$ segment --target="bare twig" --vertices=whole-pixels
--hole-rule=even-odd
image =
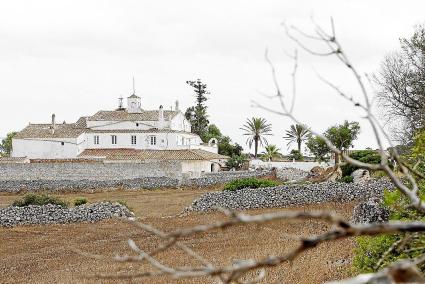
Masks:
[[[354,236],[370,236],[382,234],[391,234],[425,232],[425,222],[397,222],[374,224],[353,224],[332,213],[320,211],[307,212],[301,211],[279,212],[255,215],[249,215],[226,210],[222,210],[229,219],[222,221],[175,230],[167,233],[148,225],[132,222],[136,226],[160,238],[161,242],[156,249],[148,253],[144,251],[133,241],[129,239],[129,246],[138,255],[115,257],[114,260],[124,262],[148,262],[156,271],[125,275],[121,274],[113,275],[97,275],[102,278],[121,278],[152,277],[165,275],[177,278],[182,278],[208,276],[214,277],[221,283],[257,283],[265,278],[266,269],[293,260],[306,251],[314,248],[322,243]],[[409,199],[411,205],[420,212],[425,212],[425,207],[418,195],[418,186],[413,176],[424,177],[401,160],[389,137],[373,113],[372,106],[367,89],[360,74],[348,58],[337,38],[333,18],[330,22],[331,32],[327,32],[312,19],[315,29],[315,35],[308,34],[295,27],[283,24],[286,35],[303,50],[315,56],[335,56],[351,73],[357,83],[364,102],[358,101],[331,82],[319,75],[319,79],[334,90],[342,97],[363,110],[372,130],[379,149],[381,160],[380,164],[365,163],[354,159],[339,149],[328,139],[323,135],[313,130],[310,132],[322,139],[333,153],[342,156],[346,163],[367,169],[384,171],[397,188]],[[239,225],[254,224],[264,225],[269,222],[288,220],[310,220],[312,219],[326,222],[333,226],[322,234],[305,238],[301,238],[297,247],[287,253],[276,252],[276,256],[268,256],[261,259],[250,259],[223,266],[216,266],[182,243],[183,238],[215,230],[225,230]],[[296,93],[296,77],[298,66],[298,54],[296,50],[292,58],[294,62],[292,73],[292,100],[288,108],[279,84],[276,70],[266,51],[265,58],[270,67],[275,93],[271,98],[277,98],[280,105],[280,110],[266,107],[254,102],[255,106],[268,111],[290,119],[295,123],[305,125],[293,115]],[[377,277],[392,277],[401,271],[410,271],[411,279],[424,279],[414,273],[419,271],[416,266],[425,261],[425,256],[412,260],[399,262],[375,274],[361,275],[349,283],[366,283],[365,280],[377,279]],[[154,257],[161,253],[173,247],[180,249],[188,256],[200,262],[202,266],[196,267],[169,267]],[[294,33],[306,39],[323,43],[329,51],[323,52],[318,52],[306,46]],[[389,165],[389,158],[395,159],[409,184],[404,183]],[[385,257],[399,245],[404,239],[393,244],[377,264],[377,268],[381,266]],[[395,150],[388,155],[383,146],[384,138]],[[259,272],[256,277],[246,280],[248,272]],[[105,259],[101,256],[88,254],[80,251],[81,254],[98,259]]]

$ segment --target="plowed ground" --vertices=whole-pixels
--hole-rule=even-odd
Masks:
[[[181,279],[177,280],[165,277],[158,278],[110,279],[98,278],[98,274],[125,275],[153,269],[149,265],[134,263],[116,263],[110,259],[116,255],[132,255],[126,240],[132,239],[145,251],[154,250],[159,243],[159,239],[127,222],[114,219],[95,223],[85,223],[58,225],[21,226],[12,228],[0,228],[0,283],[214,283],[214,279],[206,278]],[[308,221],[275,222],[262,225],[238,226],[221,231],[213,231],[185,238],[183,242],[214,264],[219,265],[229,264],[240,259],[265,257],[269,255],[281,255],[298,245],[298,237],[321,233],[328,229],[327,225],[321,222],[306,220]],[[193,213],[183,216],[178,216],[183,208],[205,191],[188,189],[180,190],[128,191],[103,192],[88,194],[63,194],[59,197],[72,201],[77,197],[84,196],[91,202],[102,200],[123,200],[136,214],[140,222],[152,225],[166,231],[225,219],[220,213]],[[264,283],[321,283],[325,281],[339,279],[350,275],[350,262],[354,245],[353,240],[347,239],[330,243],[326,243],[303,254],[291,263],[286,263],[267,270],[267,276]],[[294,208],[259,210],[252,210],[247,213],[254,214],[284,210],[330,210],[349,218],[355,204],[347,203],[343,204],[327,203]],[[168,266],[200,265],[176,249],[172,249],[158,255],[158,259]],[[0,199],[0,206],[6,206],[20,196],[13,194],[1,194]],[[104,260],[93,259],[74,252],[73,247],[91,254],[107,256]]]

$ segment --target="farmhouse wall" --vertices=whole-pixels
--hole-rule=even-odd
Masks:
[[[189,173],[191,172],[195,173],[210,172],[211,170],[211,164],[213,164],[209,161],[205,161],[189,160],[187,161],[182,161],[182,172],[185,173]]]
[[[36,158],[40,159],[55,158],[59,159],[74,158],[80,153],[81,149],[81,144],[78,138],[52,138],[48,139],[12,139],[13,146],[12,157],[25,157],[29,159],[33,159]]]

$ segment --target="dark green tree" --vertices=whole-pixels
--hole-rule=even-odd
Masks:
[[[296,161],[301,161],[305,158],[303,156],[298,150],[294,149],[290,152],[289,158]]]
[[[321,162],[327,161],[328,159],[327,157],[330,152],[329,148],[324,140],[317,136],[310,136],[306,143],[306,145],[308,149],[315,157],[316,161]]]
[[[12,151],[12,140],[15,136],[18,133],[16,132],[11,132],[9,133],[8,133],[6,138],[3,139],[0,145],[0,156],[10,156],[10,155]]]
[[[253,117],[253,118],[247,120],[241,129],[245,132],[244,135],[248,136],[246,143],[251,148],[254,143],[254,150],[255,158],[257,158],[258,150],[258,146],[267,146],[268,143],[265,136],[272,135],[271,130],[272,132],[271,124],[268,123],[266,119],[262,118],[257,118]]]
[[[235,155],[231,156],[231,157],[226,163],[226,164],[229,169],[233,169],[237,170],[241,168],[243,165],[248,159],[244,154],[240,154],[242,155]]]
[[[214,124],[209,124],[207,132],[204,136],[205,141],[208,141],[213,138],[216,138],[218,142],[218,153],[224,155],[231,157],[235,155],[240,156],[243,150],[243,148],[237,143],[233,144],[229,136],[224,136],[221,132],[219,128]]]
[[[324,136],[332,142],[335,147],[342,151],[353,147],[353,141],[357,139],[358,135],[360,132],[360,126],[358,122],[352,122],[344,121],[344,123],[340,125],[335,125],[326,130]],[[339,165],[340,159],[339,155],[335,154],[335,165]]]
[[[186,110],[185,115],[186,119],[191,123],[192,129],[192,133],[199,135],[204,142],[209,142],[205,140],[204,141],[207,130],[209,122],[207,112],[207,106],[204,104],[207,100],[207,95],[211,93],[207,89],[207,85],[203,83],[200,78],[195,81],[187,81],[186,83],[193,88],[196,98],[196,105],[190,107]]]

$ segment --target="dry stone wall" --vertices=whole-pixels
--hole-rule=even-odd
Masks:
[[[277,176],[276,176],[279,180],[286,181],[298,181],[307,178],[309,172],[302,170],[294,168],[278,168],[276,171]]]
[[[194,187],[205,187],[228,182],[234,180],[243,178],[256,177],[275,177],[274,171],[270,170],[264,170],[262,171],[241,171],[209,173],[206,173],[201,176],[202,177],[183,180],[181,184],[185,186]]]
[[[326,202],[337,202],[360,201],[366,200],[373,197],[382,197],[384,190],[395,187],[388,179],[381,179],[362,184],[330,182],[326,183],[299,185],[286,185],[268,188],[250,189],[248,188],[235,191],[226,191],[205,193],[199,198],[193,201],[192,205],[186,210],[191,211],[207,211],[214,210],[218,208],[226,208],[238,210],[254,209],[259,208],[286,207],[290,206]]]
[[[33,191],[47,190],[52,191],[94,191],[100,189],[119,188],[132,189],[145,188],[150,189],[155,188],[178,187],[181,173],[181,164],[174,162],[153,162],[151,163],[117,163],[113,164],[95,163],[38,163],[16,164],[0,164],[0,191],[6,192]]]
[[[94,222],[115,217],[120,218],[133,218],[134,214],[126,207],[117,203],[104,202],[87,205],[82,205],[71,208],[67,208],[57,205],[48,204],[43,206],[33,205],[18,207],[11,206],[4,208],[0,208],[0,227],[10,227],[18,225],[37,224],[50,224],[61,223],[84,222]]]
[[[22,191],[35,192],[40,191],[65,192],[69,191],[78,192],[92,192],[100,190],[121,188],[126,189],[145,189],[168,188],[174,188],[179,186],[179,179],[164,177],[144,177],[140,178],[115,180],[22,180],[0,181],[0,192],[18,192]]]
[[[251,177],[261,177],[273,175],[272,171],[249,171],[206,173],[197,178],[182,179],[181,167],[181,163],[170,161],[168,162],[135,163],[44,163],[10,164],[0,164],[0,191],[4,192],[35,191],[91,191],[120,188],[129,189],[144,189],[188,187],[204,187],[223,183],[240,178]]]
[[[0,164],[0,181],[7,181],[16,180],[20,181],[51,180],[72,180],[76,181],[81,180],[101,180],[103,181],[125,179],[135,179],[145,177],[160,177],[165,176],[178,178],[181,174],[181,164],[177,162],[167,161],[162,162],[140,163],[30,163],[20,164],[16,163]]]

